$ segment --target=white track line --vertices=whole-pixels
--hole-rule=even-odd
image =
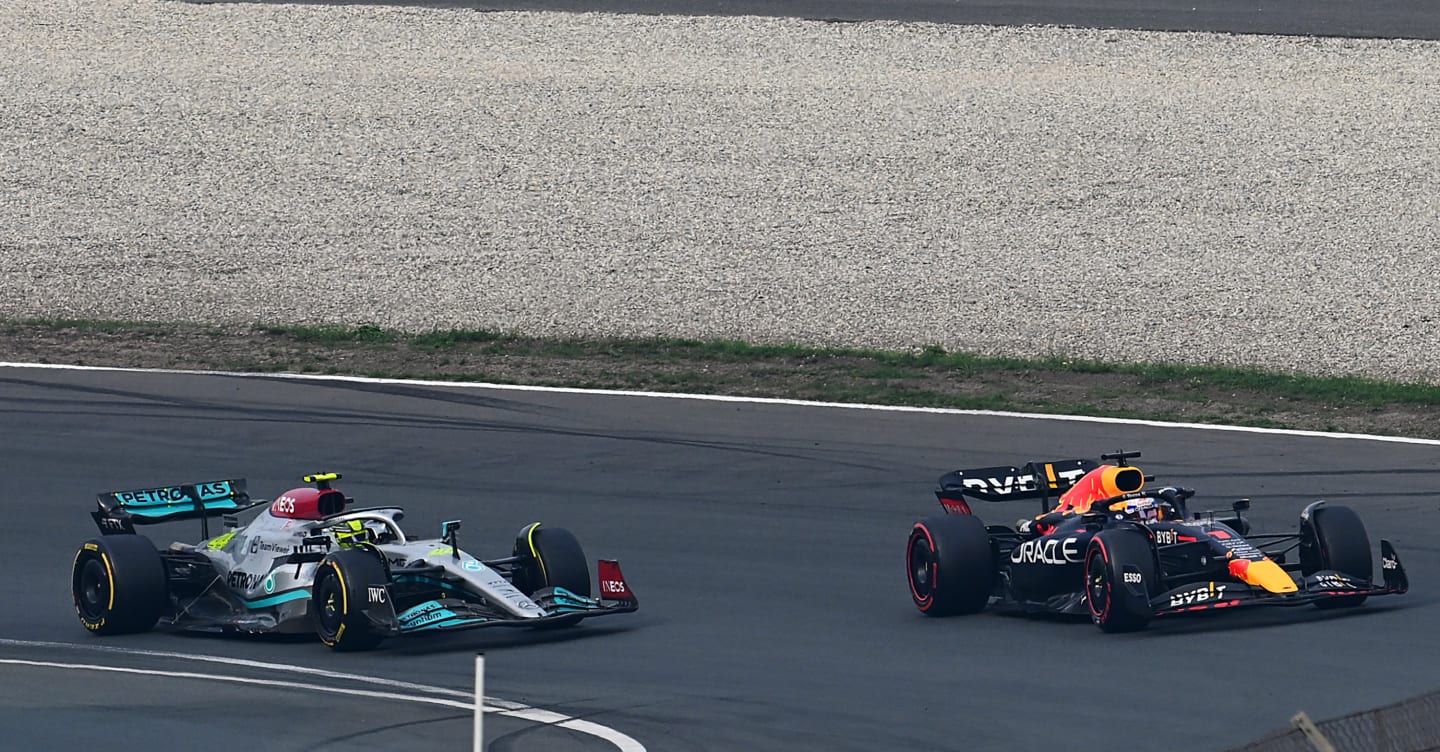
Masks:
[[[65,669],[86,670],[225,682],[261,686],[285,688],[443,706],[473,711],[473,704],[439,697],[337,687],[299,682],[244,677],[210,673],[199,673],[125,667],[91,664],[0,658],[0,664],[8,664]],[[487,707],[486,712],[493,712]]]
[[[1218,431],[1440,446],[1440,439],[1430,439],[1347,433],[1159,421],[1121,418],[930,407],[898,406],[737,396],[555,387],[430,380],[399,379],[313,374],[261,373],[175,369],[153,369],[8,362],[0,362],[0,368],[11,368],[240,377],[261,379],[406,385],[530,392],[538,392],[744,403],[862,410],[994,417]]]
[[[0,645],[33,648],[82,650],[102,653],[201,662],[293,673],[408,690],[412,693],[405,693],[334,687],[325,685],[212,674],[205,674],[87,664],[0,658],[0,663],[63,669],[103,671],[191,679],[203,679],[243,684],[299,689],[449,707],[473,711],[473,693],[442,687],[320,669],[211,655],[133,649],[72,643],[0,639]],[[623,752],[646,752],[646,748],[634,738],[607,726],[515,702],[485,697],[485,712],[558,727],[604,740]],[[422,691],[431,695],[445,695],[461,699],[412,694]]]
[[[132,649],[106,645],[91,645],[76,643],[6,639],[0,638],[0,646],[11,646],[33,648],[78,650],[143,657],[151,657],[220,664],[240,667],[279,671],[347,681],[364,683],[398,689],[424,692],[461,698],[469,702],[473,700],[473,693],[460,690],[382,678],[287,664],[279,664],[231,657],[152,650]],[[497,700],[487,697],[486,702],[508,709],[522,708],[527,706]]]

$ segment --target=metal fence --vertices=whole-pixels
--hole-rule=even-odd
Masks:
[[[1230,752],[1440,752],[1440,690],[1386,706],[1359,712],[1314,724],[1303,712],[1292,718],[1292,729],[1275,733],[1240,747],[1233,748]]]

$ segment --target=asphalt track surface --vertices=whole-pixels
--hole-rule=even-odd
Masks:
[[[1035,24],[1099,28],[1367,38],[1440,39],[1440,4],[1423,0],[1167,0],[1132,2],[1121,0],[691,0],[307,0],[312,4],[405,5],[495,11],[540,11],[595,12],[700,16],[770,16],[836,21],[888,20],[1007,26]],[[264,2],[292,2],[296,0],[260,0]]]
[[[0,368],[2,577],[0,589],[0,727],[25,748],[70,748],[103,738],[107,749],[143,751],[185,739],[212,749],[318,750],[344,747],[399,748],[412,734],[425,749],[468,748],[469,719],[462,709],[154,674],[113,674],[32,665],[62,662],[384,689],[277,670],[9,644],[5,640],[48,641],[216,656],[434,685],[463,698],[477,649],[488,655],[487,695],[585,719],[630,735],[649,750],[1114,749],[1213,750],[1258,736],[1302,709],[1321,719],[1435,689],[1440,609],[1428,584],[1440,580],[1440,547],[1426,531],[1436,517],[1440,446],[1012,418],[463,388],[205,376]],[[96,640],[79,626],[69,600],[67,575],[75,547],[94,532],[88,513],[96,491],[243,475],[258,498],[297,485],[295,477],[323,469],[346,473],[341,486],[361,504],[400,503],[408,508],[407,528],[429,534],[445,519],[464,517],[463,545],[485,556],[507,553],[515,530],[535,519],[574,530],[591,556],[618,556],[643,605],[640,613],[590,622],[568,633],[472,632],[388,643],[374,654],[332,654],[310,638],[265,639],[157,633]],[[930,493],[936,476],[955,467],[1096,454],[1121,447],[1144,449],[1147,472],[1202,490],[1197,505],[1251,496],[1258,528],[1293,529],[1299,508],[1319,497],[1356,507],[1372,533],[1396,538],[1416,590],[1340,614],[1288,608],[1165,620],[1138,635],[1106,636],[1087,623],[995,615],[933,620],[914,611],[903,580],[902,543],[914,518],[939,511]],[[490,750],[615,749],[593,737],[511,718],[494,719]],[[194,522],[154,529],[156,540],[195,539]],[[1028,504],[985,509],[991,521],[1007,522],[1031,511]]]

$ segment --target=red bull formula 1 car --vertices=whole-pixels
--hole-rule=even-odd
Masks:
[[[1253,534],[1243,514],[1250,501],[1238,500],[1229,510],[1189,513],[1186,505],[1194,491],[1176,487],[1148,490],[1145,472],[1127,463],[1140,452],[1118,452],[1100,457],[1114,465],[1080,459],[955,471],[941,477],[936,494],[946,514],[915,522],[907,544],[907,573],[912,600],[922,613],[934,616],[975,613],[989,606],[1027,612],[1086,614],[1105,632],[1136,631],[1158,616],[1259,605],[1290,606],[1312,604],[1321,609],[1356,607],[1371,596],[1406,593],[1409,579],[1390,540],[1380,540],[1382,584],[1374,584],[1370,542],[1361,520],[1351,508],[1315,501],[1301,510],[1298,533]],[[986,525],[972,513],[971,500],[999,502],[1039,499],[1044,513],[1010,526]]]
[[[82,543],[71,572],[73,601],[82,626],[99,635],[146,631],[158,625],[191,630],[251,632],[315,632],[326,645],[339,650],[371,649],[388,637],[495,626],[565,627],[590,617],[635,611],[639,605],[615,560],[598,561],[599,597],[592,596],[589,564],[576,538],[565,530],[534,523],[521,528],[510,556],[480,560],[458,545],[459,521],[444,522],[440,538],[416,539],[398,525],[405,513],[397,507],[349,508],[354,501],[330,485],[341,476],[329,472],[304,478],[314,487],[292,489],[271,501],[251,501],[243,479],[102,493],[93,516],[102,535]],[[197,543],[174,543],[159,551],[135,526],[184,519],[199,519],[202,539]],[[210,537],[209,518],[224,517],[224,533]],[[253,508],[259,512],[243,525],[237,515]]]

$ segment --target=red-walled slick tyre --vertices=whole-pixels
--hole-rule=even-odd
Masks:
[[[972,515],[956,515],[925,518],[914,525],[907,546],[907,575],[912,598],[917,608],[926,615],[939,616],[977,613],[986,606],[993,590],[995,568],[993,550],[989,536],[982,521]]]
[[[1122,528],[1102,531],[1093,537],[1086,551],[1086,589],[1087,601],[1093,621],[1105,632],[1129,632],[1144,629],[1154,615],[1150,602],[1151,593],[1159,586],[1159,575],[1154,553],[1144,531]]]

